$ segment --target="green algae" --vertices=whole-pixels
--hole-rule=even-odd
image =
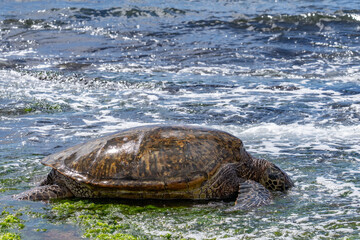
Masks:
[[[173,230],[176,233],[154,234],[145,233],[141,226],[143,222],[138,217],[150,218],[156,216],[160,219],[165,216],[174,214],[174,212],[182,212],[186,215],[188,214],[183,211],[185,207],[157,207],[153,205],[137,206],[133,206],[125,204],[113,203],[95,203],[89,200],[80,200],[76,201],[62,200],[53,201],[48,217],[51,222],[63,222],[75,224],[83,231],[82,237],[92,239],[114,239],[135,240],[155,239],[187,239],[189,240],[193,238],[185,238],[179,233],[177,228],[169,229],[169,231]],[[199,224],[205,224],[200,221]]]
[[[45,100],[36,100],[35,98],[34,102],[27,104],[22,110],[24,114],[29,113],[38,112],[51,113],[62,112],[63,110],[68,108],[69,107],[63,104],[53,103],[52,103]]]
[[[2,211],[1,215],[0,216],[0,240],[16,240],[21,239],[20,234],[15,231],[17,231],[22,229],[26,226],[22,223],[24,222],[18,217],[22,215],[22,214],[18,212],[19,213],[12,214],[7,211]]]
[[[341,229],[352,229],[355,233],[359,226],[359,218],[355,216],[331,224],[323,224],[323,220],[318,220],[318,225],[305,231],[292,223],[293,219],[297,219],[297,215],[289,215],[279,210],[279,206],[269,206],[260,211],[227,213],[223,211],[229,205],[223,203],[215,205],[201,204],[196,204],[189,206],[158,205],[126,204],[116,201],[112,202],[103,200],[77,199],[67,199],[65,200],[55,200],[43,205],[42,211],[33,212],[32,207],[6,207],[1,216],[1,222],[4,226],[1,232],[0,239],[21,239],[21,236],[26,236],[29,231],[43,239],[58,233],[54,229],[64,229],[64,226],[73,226],[73,230],[80,237],[87,239],[111,240],[113,239],[132,240],[169,239],[179,240],[192,239],[190,235],[185,235],[193,232],[198,233],[211,232],[215,234],[200,235],[202,239],[232,238],[236,236],[239,239],[256,239],[263,229],[270,229],[264,235],[271,238],[311,239],[321,234],[323,240],[336,238],[353,239],[354,234],[347,235]],[[309,218],[310,222],[317,220]]]
[[[0,240],[20,240],[21,238],[19,234],[13,233],[7,232],[9,233],[3,233],[5,234],[0,233]]]
[[[83,231],[83,238],[107,240],[109,239],[120,239],[127,240],[144,239],[139,236],[134,236],[125,232],[126,230],[130,229],[130,225],[122,222],[123,216],[112,212],[113,204],[97,204],[90,202],[80,200],[82,201],[60,201],[54,202],[51,211],[51,221],[66,221],[66,222],[78,225]]]
[[[22,201],[19,206],[6,206],[1,217],[1,222],[8,224],[1,232],[0,239],[29,239],[28,234],[36,237],[30,239],[46,239],[50,236],[69,233],[65,229],[70,229],[77,237],[87,239],[124,239],[129,240],[172,239],[177,240],[192,239],[193,233],[199,238],[206,240],[221,238],[255,239],[261,235],[270,238],[312,239],[319,235],[324,239],[354,239],[359,228],[359,217],[355,216],[350,217],[353,210],[350,206],[342,220],[332,221],[333,215],[338,214],[330,204],[315,202],[305,205],[297,206],[294,200],[290,202],[279,194],[274,204],[255,211],[248,212],[244,211],[226,212],[227,208],[233,205],[233,203],[219,202],[194,203],[178,202],[155,203],[151,201],[102,200],[90,199],[72,199],[54,200],[47,203]],[[302,229],[301,225],[307,224],[312,221],[315,225],[310,229]],[[321,214],[324,218],[313,218],[314,214]],[[354,232],[344,232],[344,228]]]

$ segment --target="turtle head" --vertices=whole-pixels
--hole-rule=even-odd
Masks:
[[[275,191],[285,191],[290,188],[294,186],[293,182],[287,174],[280,168],[274,164],[269,162],[268,166],[264,171],[261,177],[260,178],[260,183],[266,187],[267,189]]]

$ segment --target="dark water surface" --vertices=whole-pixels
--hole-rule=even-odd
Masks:
[[[0,1],[0,210],[11,213],[22,213],[24,228],[8,230],[18,233],[24,239],[72,239],[95,236],[83,234],[88,233],[87,216],[92,215],[112,226],[122,226],[107,232],[128,234],[143,239],[189,238],[202,239],[360,239],[360,2],[356,0],[325,1],[150,1]],[[241,138],[251,154],[273,161],[289,173],[297,186],[287,194],[276,196],[272,205],[255,211],[224,213],[231,203],[218,202],[173,204],[72,201],[45,203],[20,202],[12,200],[10,196],[34,186],[50,170],[39,163],[43,157],[81,142],[118,130],[140,125],[165,123],[202,125],[227,131]]]

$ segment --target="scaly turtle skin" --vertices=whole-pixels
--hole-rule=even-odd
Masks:
[[[235,209],[247,209],[267,204],[272,200],[272,195],[269,190],[278,191],[284,191],[292,187],[293,183],[286,173],[272,163],[262,159],[256,159],[245,151],[242,141],[234,136],[222,131],[200,127],[178,126],[163,126],[159,125],[133,128],[87,142],[48,156],[42,160],[42,164],[53,168],[46,179],[41,182],[40,186],[15,196],[19,200],[44,200],[69,197],[102,198],[155,199],[223,199],[236,198]]]

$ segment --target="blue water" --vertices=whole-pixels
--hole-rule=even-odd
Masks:
[[[190,124],[211,127],[227,131],[241,138],[250,153],[274,162],[289,173],[297,185],[287,195],[276,197],[272,205],[260,211],[222,215],[218,209],[225,209],[228,203],[209,203],[188,209],[207,208],[206,226],[199,224],[205,216],[194,214],[195,220],[170,209],[168,216],[158,216],[148,213],[141,217],[142,226],[138,226],[139,235],[155,239],[166,233],[197,239],[272,239],[276,236],[285,239],[359,239],[360,169],[360,2],[355,0],[321,1],[138,1],[0,1],[0,208],[31,208],[48,215],[53,203],[33,203],[13,201],[10,196],[33,186],[50,170],[39,163],[43,157],[81,142],[125,128],[149,124]],[[26,227],[18,231],[23,238],[45,239],[50,236],[33,230],[39,228],[53,229],[58,237],[67,231],[81,237],[82,227],[64,220],[60,226],[45,218],[24,218]],[[138,221],[139,215],[128,215],[129,220]]]

